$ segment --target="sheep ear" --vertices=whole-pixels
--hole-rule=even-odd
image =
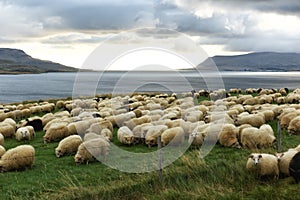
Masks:
[[[258,158],[262,158],[262,155],[259,155]]]
[[[252,158],[253,160],[254,156],[254,155],[251,154],[249,157],[250,158]]]

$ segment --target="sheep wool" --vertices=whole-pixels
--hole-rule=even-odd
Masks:
[[[78,135],[72,135],[63,139],[59,142],[58,146],[55,150],[55,153],[58,158],[63,156],[66,155],[71,155],[75,153],[76,153],[77,150],[79,145],[82,143],[82,138]]]
[[[68,136],[69,136],[69,134],[67,126],[66,127],[64,123],[59,124],[59,123],[50,127],[46,132],[43,138],[44,139],[44,143],[46,143],[57,140],[62,139]]]
[[[222,129],[220,134],[219,135],[219,140],[220,144],[224,146],[229,147],[241,148],[241,147],[238,141],[238,128],[231,124],[224,124],[223,128]]]
[[[295,154],[291,161],[289,165],[289,171],[291,176],[295,179],[296,183],[299,183],[300,181],[300,152],[299,152]]]
[[[17,141],[27,140],[31,140],[34,135],[34,130],[32,126],[25,126],[27,127],[22,127],[17,130],[15,136]]]
[[[288,127],[288,130],[289,134],[298,134],[299,136],[300,132],[300,116],[299,116],[297,117],[296,117],[290,121],[290,123]]]
[[[110,144],[104,139],[100,138],[96,138],[94,139],[93,139],[85,141],[79,145],[77,152],[74,158],[76,164],[86,163],[87,164],[90,162],[94,161],[97,159],[105,159],[109,152]]]
[[[169,128],[165,125],[155,125],[157,126],[150,127],[146,133],[145,138],[145,144],[148,145],[149,148],[153,146],[157,145],[157,139],[164,131],[168,129]]]
[[[289,167],[290,162],[291,160],[298,151],[297,151],[294,149],[290,149],[286,152],[280,153],[276,153],[276,155],[278,159],[278,164],[280,173],[284,176],[290,176]]]
[[[119,128],[117,133],[117,137],[120,143],[129,145],[133,144],[134,136],[132,131],[126,126],[123,126]]]
[[[3,137],[2,133],[0,133],[0,145],[3,146],[4,144],[4,135]]]
[[[6,152],[5,148],[1,145],[0,146],[0,160],[1,158],[5,153]]]
[[[162,145],[165,146],[169,144],[170,143],[175,145],[179,145],[183,143],[184,142],[184,138],[185,134],[183,128],[181,127],[175,127],[166,130],[162,133],[161,138]]]
[[[33,146],[29,145],[21,145],[14,148],[7,150],[5,154],[1,157],[0,164],[0,171],[3,172],[18,170],[22,170],[28,168],[32,168],[35,158],[35,150]]]
[[[0,123],[0,132],[4,137],[5,138],[9,138],[14,136],[15,132],[15,128],[9,124],[5,123]]]
[[[276,179],[278,179],[279,176],[278,161],[276,156],[270,154],[266,154],[262,153],[263,154],[256,153],[252,153],[249,157],[246,164],[246,169],[249,171],[253,172],[260,178],[267,176]]]

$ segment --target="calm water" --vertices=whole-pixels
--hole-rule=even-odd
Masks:
[[[113,93],[117,94],[137,91],[142,92],[183,92],[202,89],[212,89],[225,88],[227,89],[237,87],[244,89],[250,87],[257,88],[261,87],[266,88],[278,88],[282,87],[295,88],[300,88],[300,72],[223,72],[220,74],[200,74],[193,71],[185,71],[183,72],[126,72],[84,73],[51,73],[41,74],[19,75],[0,75],[0,103],[20,102],[26,100],[35,100],[53,98],[69,97],[73,96],[88,95],[92,96],[96,93]]]

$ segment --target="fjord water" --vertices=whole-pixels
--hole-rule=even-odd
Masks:
[[[0,103],[5,103],[20,102],[28,100],[36,100],[54,98],[61,98],[72,97],[74,85],[79,84],[83,95],[90,95],[106,93],[111,93],[115,91],[126,93],[137,92],[185,92],[190,91],[192,87],[197,91],[201,89],[216,89],[224,87],[226,89],[238,87],[243,89],[248,88],[276,88],[287,87],[292,89],[300,87],[300,72],[221,72],[219,77],[214,74],[197,73],[193,71],[167,72],[142,72],[132,71],[129,73],[123,72],[112,71],[104,73],[96,72],[66,73],[51,73],[35,74],[13,75],[0,75]],[[207,82],[217,83],[208,87]],[[221,77],[222,84],[217,80]]]

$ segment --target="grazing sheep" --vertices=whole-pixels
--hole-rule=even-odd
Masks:
[[[290,162],[296,153],[298,153],[299,152],[294,149],[289,149],[287,152],[279,153],[274,154],[277,156],[278,160],[278,164],[280,172],[284,177],[286,176],[290,176],[289,167]]]
[[[132,130],[134,137],[133,145],[134,144],[145,143],[145,137],[148,130],[152,127],[153,127],[153,124],[149,123],[145,123],[145,124],[138,125]]]
[[[245,116],[239,117],[235,120],[235,123],[236,125],[249,124],[254,127],[259,127],[264,124],[265,124],[265,119],[264,114],[260,113],[256,114],[250,114]]]
[[[290,121],[288,128],[289,135],[290,134],[300,134],[300,116],[296,117]]]
[[[289,166],[289,172],[291,176],[295,179],[296,183],[299,183],[300,181],[300,152],[299,152],[295,154],[291,160]]]
[[[124,126],[126,126],[131,130],[138,125],[140,125],[145,123],[149,123],[151,122],[151,118],[148,116],[143,116],[139,118],[132,118],[131,120],[124,122]]]
[[[108,142],[109,142],[108,138],[105,137],[101,135],[91,132],[87,133],[84,135],[84,137],[83,141],[86,141],[91,140],[97,138],[101,138],[107,141]]]
[[[2,123],[5,123],[10,125],[16,130],[17,125],[15,121],[14,120],[10,118],[6,118]]]
[[[117,133],[117,137],[120,143],[129,145],[133,144],[133,142],[134,136],[132,131],[126,126],[123,126],[119,128]]]
[[[76,135],[74,134],[82,135],[87,131],[90,126],[90,124],[88,122],[84,121],[76,121],[78,122],[73,122],[67,125],[67,127],[69,135]]]
[[[153,146],[157,145],[157,139],[164,131],[168,129],[169,128],[165,125],[155,125],[157,126],[150,127],[147,132],[145,136],[145,140],[146,146],[147,144],[149,148]]]
[[[3,137],[2,133],[0,133],[0,145],[2,145],[3,147],[4,143],[4,135]]]
[[[96,160],[97,159],[105,159],[109,152],[110,145],[109,142],[104,139],[100,138],[96,138],[94,139],[93,139],[85,141],[79,145],[76,155],[74,157],[75,163],[78,164],[84,163],[88,164],[88,163]]]
[[[57,140],[62,139],[70,135],[68,131],[68,130],[67,126],[63,123],[59,123],[57,124],[53,124],[46,132],[43,138],[44,139],[44,143],[46,143]]]
[[[208,124],[201,124],[197,125],[198,126],[192,128],[192,132],[189,136],[188,142],[193,146],[201,146],[204,140],[205,135],[206,136],[203,131],[204,130],[210,125]]]
[[[75,154],[78,148],[78,147],[82,142],[82,138],[78,135],[72,135],[63,139],[59,142],[58,146],[55,150],[55,153],[58,158],[63,156],[66,155],[70,155]]]
[[[111,130],[107,128],[106,128],[102,129],[102,130],[100,134],[101,135],[107,139],[107,140],[112,141],[113,137],[113,134]]]
[[[270,177],[275,179],[277,180],[279,176],[278,161],[276,156],[270,154],[266,154],[262,153],[263,154],[256,153],[252,153],[249,157],[246,164],[246,169],[255,173],[260,178],[266,177]]]
[[[0,123],[0,132],[4,137],[5,138],[9,138],[14,136],[15,132],[15,128],[9,124],[5,123],[1,122],[3,123]]]
[[[287,113],[283,115],[280,115],[279,117],[280,121],[280,125],[283,129],[287,129],[291,121],[298,116],[300,116],[300,111],[295,111],[293,112]]]
[[[241,133],[241,143],[243,147],[251,149],[275,147],[276,143],[276,139],[274,135],[273,129],[268,125],[267,124],[262,126],[259,129],[254,127],[244,128]]]
[[[33,146],[29,145],[21,145],[14,148],[7,150],[5,154],[1,157],[0,164],[0,171],[3,172],[18,170],[22,170],[28,168],[32,168],[34,162],[35,156],[35,150]]]
[[[229,147],[241,148],[241,147],[238,140],[238,128],[231,124],[224,124],[224,126],[223,126],[220,134],[219,135],[219,140],[220,144],[224,146]]]
[[[165,130],[161,135],[161,141],[163,146],[165,146],[169,144],[170,143],[176,145],[178,145],[183,144],[185,135],[184,129],[181,127],[175,127]]]
[[[35,133],[33,127],[31,126],[27,126],[25,127],[21,127],[16,131],[15,136],[17,141],[27,140],[31,140]]]
[[[5,153],[6,152],[5,148],[1,145],[0,146],[0,160],[1,158]]]

